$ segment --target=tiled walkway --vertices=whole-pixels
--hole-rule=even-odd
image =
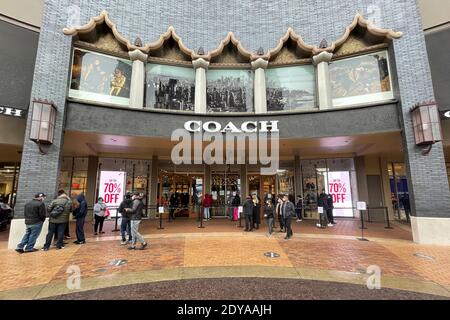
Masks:
[[[368,277],[367,268],[374,265],[380,267],[382,275],[381,287],[412,291],[450,297],[450,249],[446,247],[417,245],[411,241],[411,234],[406,228],[395,225],[393,230],[386,230],[382,224],[369,224],[364,236],[371,241],[359,241],[360,233],[358,221],[342,220],[333,228],[322,230],[315,229],[313,220],[294,224],[294,238],[288,241],[283,239],[284,234],[277,232],[273,238],[266,237],[264,227],[255,232],[246,233],[229,220],[217,220],[206,223],[206,228],[200,229],[193,220],[179,220],[174,223],[167,224],[163,230],[157,230],[157,221],[145,221],[142,230],[151,245],[144,251],[130,251],[119,244],[117,233],[112,232],[113,224],[106,225],[107,233],[99,237],[90,236],[87,244],[80,246],[69,243],[64,250],[53,250],[20,255],[7,249],[4,233],[0,239],[0,298],[33,299],[114,286],[172,280],[207,278],[276,278],[330,281],[365,286]],[[66,286],[74,265],[81,270],[81,289],[72,290]],[[124,259],[128,262],[121,266],[110,265],[111,260]],[[266,252],[278,253],[278,258],[265,257]]]

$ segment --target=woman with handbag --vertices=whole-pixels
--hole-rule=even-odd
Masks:
[[[106,206],[102,197],[98,197],[98,202],[94,204],[94,208],[93,209],[95,222],[94,227],[94,235],[97,235],[99,230],[100,234],[106,233],[103,230],[103,224],[105,219],[105,215],[106,211],[107,211]]]

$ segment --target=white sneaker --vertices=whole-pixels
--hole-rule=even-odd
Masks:
[[[119,244],[124,245],[128,244],[128,241],[120,241],[122,242]]]
[[[321,224],[319,223],[318,223],[315,225],[319,228],[321,228]]]
[[[332,223],[328,223],[327,227],[328,226],[329,227],[333,227],[334,225]]]
[[[297,219],[296,222],[302,222],[302,219]]]

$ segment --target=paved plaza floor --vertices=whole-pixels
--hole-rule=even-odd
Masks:
[[[284,234],[277,231],[273,237],[267,237],[265,225],[252,232],[246,232],[234,222],[224,219],[216,219],[205,223],[205,228],[199,228],[195,220],[176,219],[173,223],[164,222],[164,229],[157,230],[158,220],[147,220],[143,222],[142,231],[149,243],[147,249],[131,251],[120,244],[119,234],[113,231],[114,221],[105,224],[105,234],[96,237],[92,233],[90,223],[86,224],[87,244],[77,246],[70,240],[64,249],[22,254],[7,250],[7,232],[0,233],[0,299],[112,299],[271,299],[382,299],[450,299],[450,248],[443,246],[418,245],[412,242],[411,232],[407,226],[395,223],[392,229],[385,229],[383,223],[368,223],[363,236],[370,241],[360,241],[361,233],[358,220],[339,220],[335,228],[317,229],[314,221],[293,222],[294,238],[284,241]],[[373,280],[373,270],[381,270],[380,289],[369,290],[367,280]],[[74,271],[79,270],[81,276],[78,288]]]

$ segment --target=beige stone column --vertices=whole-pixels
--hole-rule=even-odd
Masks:
[[[207,113],[206,87],[207,83],[206,75],[206,71],[209,65],[208,61],[202,58],[198,58],[192,62],[193,66],[196,71],[195,86],[195,113]]]
[[[145,76],[145,62],[147,61],[148,55],[137,49],[129,52],[130,59],[133,61],[132,66],[131,86],[130,91],[130,102],[129,106],[132,108],[144,108]]]
[[[325,51],[313,57],[314,64],[317,68],[316,77],[317,75],[317,93],[319,105],[319,109],[323,110],[330,109],[332,105],[331,84],[329,70],[329,64],[334,54]]]
[[[259,58],[256,60],[251,62],[252,68],[254,71],[254,106],[256,114],[262,114],[267,113],[266,85],[265,73],[265,69],[266,69],[268,65],[268,61],[261,58]]]

